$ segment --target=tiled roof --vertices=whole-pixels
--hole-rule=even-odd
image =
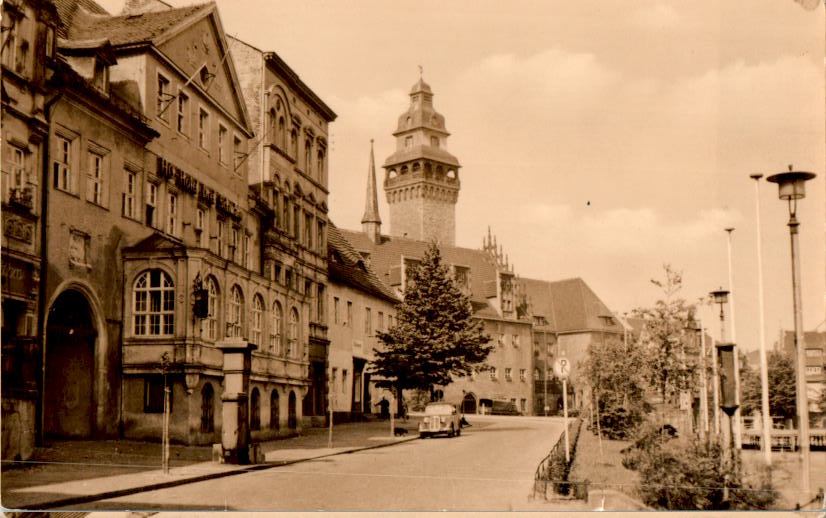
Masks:
[[[330,279],[355,287],[394,303],[398,303],[399,299],[392,290],[381,281],[370,266],[330,221],[328,233],[328,245],[330,260],[328,264]]]
[[[392,283],[391,279],[400,279],[399,272],[402,256],[419,259],[423,258],[428,242],[396,237],[382,236],[380,244],[372,243],[365,233],[342,229],[338,229],[341,233],[353,246],[357,251],[369,253],[371,265],[381,279],[388,284]],[[471,289],[471,298],[474,303],[479,303],[479,307],[487,304],[487,294],[486,281],[496,281],[496,268],[489,256],[484,251],[458,247],[440,245],[440,251],[444,263],[470,267]]]
[[[580,277],[557,281],[549,281],[521,278],[520,282],[524,287],[534,314],[544,316],[547,320],[551,328],[560,333],[583,331],[603,331],[622,334],[623,328],[616,317],[611,325],[605,325],[604,320],[599,317],[613,315],[609,309]]]
[[[67,38],[80,40],[93,39],[108,39],[113,46],[132,45],[152,41],[161,36],[171,29],[183,23],[192,16],[199,14],[214,8],[214,3],[202,4],[167,10],[120,16],[110,16],[83,10],[75,12],[70,22],[64,21],[68,28]]]
[[[419,158],[424,158],[433,160],[460,168],[460,165],[457,158],[443,149],[434,147],[427,145],[418,145],[407,149],[403,149],[395,152],[385,160],[384,167],[395,165],[404,162],[413,160]]]
[[[75,17],[79,12],[85,11],[92,14],[105,15],[109,14],[105,9],[93,0],[53,0],[63,27],[58,28],[58,36],[65,38],[68,35],[69,29],[72,25]]]

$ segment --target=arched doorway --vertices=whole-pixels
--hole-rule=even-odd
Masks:
[[[91,307],[86,297],[78,291],[70,289],[60,294],[50,309],[47,324],[45,377],[44,392],[44,431],[47,436],[90,438],[94,429],[95,417],[94,395],[95,357],[95,342],[97,334],[93,321]]]
[[[296,402],[296,397],[294,391],[290,391],[288,402],[288,428],[292,430],[292,429],[296,429],[297,425]]]
[[[469,414],[475,414],[477,405],[476,398],[473,393],[467,393],[464,397],[462,403],[462,413]]]

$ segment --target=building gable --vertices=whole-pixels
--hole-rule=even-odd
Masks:
[[[154,43],[161,53],[172,61],[183,73],[188,78],[192,78],[191,84],[196,85],[219,105],[251,135],[252,133],[241,89],[234,66],[232,57],[229,52],[228,41],[224,34],[216,10],[213,8],[188,23],[165,34]]]

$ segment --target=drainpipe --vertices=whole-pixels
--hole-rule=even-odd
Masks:
[[[50,131],[51,111],[58,100],[62,97],[62,93],[58,93],[44,102],[44,115],[47,125],[47,131],[43,142],[42,165],[42,175],[40,204],[41,208],[40,215],[41,232],[40,239],[40,279],[38,303],[38,323],[41,330],[40,342],[41,348],[41,376],[37,406],[40,406],[36,413],[36,443],[42,446],[44,438],[44,409],[46,366],[46,295],[48,266],[47,257],[47,228],[49,179]]]

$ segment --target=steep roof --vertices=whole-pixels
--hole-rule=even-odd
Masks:
[[[381,223],[381,219],[379,214],[377,188],[375,166],[373,145],[373,141],[371,138],[371,145],[368,170],[368,178],[366,190],[365,205],[365,211],[361,221],[363,223]]]
[[[100,15],[109,15],[107,11],[93,0],[52,0],[56,8],[62,24],[57,31],[59,37],[66,38],[68,35],[69,29],[73,24],[73,20],[78,13],[88,13]]]
[[[340,229],[341,234],[353,245],[356,251],[368,253],[372,267],[384,282],[391,285],[400,277],[401,259],[402,255],[409,258],[422,259],[429,242],[396,237],[382,236],[380,243],[373,243],[364,232]],[[490,285],[495,284],[497,267],[484,251],[459,247],[440,245],[440,250],[444,263],[469,267],[471,283],[471,300],[480,307],[487,306],[487,297],[490,293]]]
[[[529,300],[533,314],[544,316],[555,331],[561,333],[587,331],[602,331],[614,333],[623,333],[623,327],[615,317],[612,325],[606,325],[602,317],[614,316],[610,310],[581,278],[575,278],[556,281],[546,281],[521,277],[520,281]]]
[[[371,267],[333,224],[329,222],[328,238],[327,242],[329,252],[328,273],[331,280],[340,282],[354,287],[393,303],[398,303],[399,299],[390,288],[381,281]]]
[[[68,38],[81,40],[92,39],[108,39],[114,47],[134,45],[153,42],[171,29],[188,22],[197,14],[204,14],[214,8],[214,2],[166,10],[116,16],[110,16],[105,13],[92,12],[80,9],[75,12],[70,25],[64,20],[68,27]]]

